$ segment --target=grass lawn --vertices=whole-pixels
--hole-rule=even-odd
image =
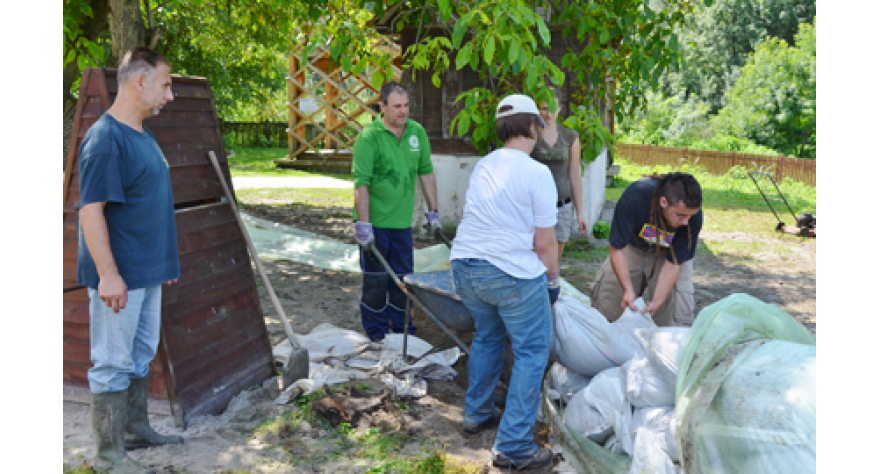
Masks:
[[[699,167],[687,165],[680,170],[694,174],[703,187],[704,201],[704,221],[703,232],[739,232],[780,242],[780,251],[785,252],[784,240],[792,237],[775,231],[777,220],[744,168],[736,168],[722,176],[711,175]],[[234,147],[235,155],[229,159],[232,176],[327,176],[352,181],[350,174],[319,173],[279,168],[272,161],[286,155],[286,148],[254,148]],[[250,198],[276,202],[280,205],[303,204],[312,207],[351,207],[354,203],[351,189],[242,189],[236,191],[240,198],[246,201]],[[805,212],[816,213],[816,188],[789,180],[777,184],[795,215]],[[673,171],[670,167],[652,167],[633,164],[620,160],[621,170],[610,187],[606,188],[606,200],[617,200],[628,185],[645,175]],[[607,249],[596,249],[583,240],[573,240],[566,250],[566,256],[589,259],[603,259],[607,254]],[[764,242],[723,241],[711,243],[712,251],[723,251],[746,255],[768,244]],[[771,201],[778,216],[787,225],[794,225],[794,219],[784,203]],[[762,190],[770,198],[778,198],[776,190],[770,182],[758,180]],[[704,244],[700,251],[707,251]]]
[[[765,239],[747,242],[727,241],[716,241],[702,245],[698,252],[707,250],[746,255],[753,254],[767,246],[768,242],[779,241],[779,252],[786,252],[788,247],[785,243],[793,237],[776,231],[777,219],[752,180],[743,168],[736,168],[722,176],[711,175],[699,167],[685,166],[680,170],[693,174],[702,185],[704,218],[702,232],[740,232]],[[796,217],[803,212],[816,213],[816,188],[789,179],[777,184]],[[638,165],[621,160],[621,171],[606,192],[606,200],[618,200],[627,186],[639,178],[652,173],[667,173],[673,170],[669,166],[653,167]],[[783,202],[770,201],[777,215],[787,225],[795,225],[795,219]],[[780,198],[771,181],[758,179],[758,183],[768,198]]]
[[[257,176],[270,177],[294,177],[325,176],[352,181],[351,175],[347,173],[343,174],[305,171],[277,167],[273,160],[284,158],[287,154],[287,148],[274,147],[270,148],[242,147],[235,146],[227,149],[227,153],[234,150],[234,155],[229,158],[229,164],[230,172],[233,177],[253,177]]]

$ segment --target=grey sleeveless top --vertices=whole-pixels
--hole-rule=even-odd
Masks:
[[[571,198],[571,185],[569,172],[570,150],[576,138],[578,137],[577,132],[560,124],[557,124],[558,132],[558,136],[555,144],[551,147],[543,138],[539,132],[537,142],[531,156],[535,160],[548,166],[551,171],[558,192],[557,201],[561,202]]]

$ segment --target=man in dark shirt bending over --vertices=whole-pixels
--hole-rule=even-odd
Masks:
[[[642,295],[646,303],[645,312],[650,313],[658,326],[691,326],[694,319],[693,259],[703,221],[701,186],[691,174],[677,172],[665,175],[642,178],[632,184],[625,190],[615,208],[609,240],[609,255],[598,273],[591,295],[593,305],[610,321],[618,319],[625,308],[635,309],[633,301]]]

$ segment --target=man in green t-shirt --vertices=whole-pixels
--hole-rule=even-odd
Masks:
[[[435,177],[430,157],[430,145],[424,128],[409,117],[408,91],[398,82],[389,82],[380,89],[382,115],[362,130],[354,144],[352,169],[355,191],[355,226],[356,240],[361,247],[360,260],[364,277],[360,308],[364,330],[372,341],[382,340],[388,332],[404,333],[406,318],[410,318],[409,334],[414,334],[416,329],[411,320],[411,315],[405,315],[406,296],[393,282],[382,265],[369,249],[372,243],[399,277],[413,272],[412,216],[415,204],[415,183],[418,178],[425,196],[429,211],[425,214],[430,232],[434,233],[440,226]]]

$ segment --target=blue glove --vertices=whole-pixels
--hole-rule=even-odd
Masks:
[[[375,239],[373,231],[373,227],[371,223],[356,222],[355,225],[355,237],[359,245],[365,249],[369,249],[370,245],[374,242]]]
[[[548,280],[548,291],[551,305],[556,303],[559,297],[561,290],[560,284],[558,278]]]
[[[439,218],[439,211],[433,211],[425,212],[425,216],[428,222],[426,226],[425,226],[432,235],[442,228]]]

